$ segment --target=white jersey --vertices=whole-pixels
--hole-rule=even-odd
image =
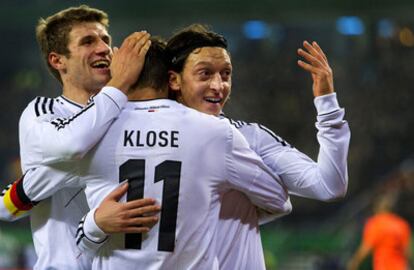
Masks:
[[[343,197],[346,192],[348,183],[347,162],[350,134],[348,123],[344,119],[344,109],[340,109],[335,93],[315,98],[314,102],[318,113],[316,125],[318,130],[317,137],[320,147],[317,163],[290,145],[285,141],[264,126],[223,118],[223,121],[230,121],[244,136],[252,149],[259,155],[274,174],[279,175],[291,194],[324,201],[328,201]],[[216,237],[220,269],[265,269],[263,250],[260,236],[259,225],[273,220],[281,215],[269,215],[257,209],[244,194],[235,190],[230,190],[221,197],[222,203],[219,224]],[[92,251],[99,249],[106,239],[106,235],[98,228],[93,218],[94,211],[91,211],[82,223],[89,230],[88,234],[90,239],[80,238],[79,245]]]
[[[93,269],[107,270],[116,269],[218,269],[215,235],[217,229],[220,206],[220,195],[231,189],[236,189],[244,193],[254,204],[271,213],[285,213],[290,211],[291,205],[278,177],[272,175],[262,161],[249,147],[242,135],[229,123],[186,107],[172,100],[160,99],[148,101],[129,102],[126,107],[96,147],[88,153],[81,165],[81,178],[87,185],[85,192],[91,209],[97,207],[105,196],[122,182],[128,179],[130,185],[127,194],[127,201],[147,197],[155,198],[161,205],[160,221],[146,234],[115,234],[110,236],[94,258]],[[94,240],[94,234],[89,234],[89,229],[80,224],[78,239],[81,248],[85,248],[83,240]],[[93,212],[86,217],[93,220]]]
[[[318,112],[316,126],[318,130],[317,137],[320,147],[318,161],[316,162],[290,145],[281,138],[265,127],[258,124],[253,124],[240,121],[228,120],[244,135],[250,146],[263,160],[273,173],[280,176],[289,193],[303,197],[326,201],[343,197],[346,193],[348,181],[347,166],[347,159],[350,137],[350,132],[347,122],[343,120],[344,110],[339,107],[335,93],[315,98],[315,105]],[[258,225],[275,219],[277,215],[269,215],[256,211],[256,207],[240,192],[232,190],[222,196],[222,205],[216,239],[218,250],[218,256],[221,269],[265,269],[263,251]]]
[[[84,108],[62,96],[55,98],[38,97],[29,104],[22,114],[19,125],[19,132],[22,168],[25,175],[23,180],[5,191],[0,206],[2,216],[6,216],[8,211],[11,217],[15,216],[28,205],[36,201],[42,201],[31,210],[30,216],[34,244],[38,259],[35,265],[34,269],[91,269],[91,259],[80,252],[73,240],[79,220],[89,210],[83,190],[83,186],[76,175],[78,168],[73,160],[81,158],[103,135],[112,122],[120,112],[127,100],[126,96],[118,90],[110,87],[105,87],[92,101],[89,105]],[[17,189],[20,193],[12,191]],[[20,194],[17,198],[14,194]]]

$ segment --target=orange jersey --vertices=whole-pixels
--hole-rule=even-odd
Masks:
[[[389,213],[381,213],[369,218],[364,228],[363,239],[364,244],[372,249],[373,253],[373,265],[375,270],[406,270],[408,266],[408,260],[406,257],[406,250],[410,244],[411,232],[409,224],[399,216]]]

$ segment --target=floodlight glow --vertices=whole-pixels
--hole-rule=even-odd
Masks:
[[[381,19],[378,23],[377,28],[378,26],[378,35],[383,38],[389,38],[393,37],[395,30],[395,29],[394,25],[392,21],[388,19]]]
[[[344,35],[360,35],[364,33],[365,29],[363,22],[359,17],[353,16],[343,16],[345,17],[341,17],[337,20],[336,25],[338,32],[339,32]]]
[[[409,28],[408,27],[403,27],[399,33],[399,36],[401,44],[408,47],[413,47],[414,45],[414,35],[413,31]]]
[[[257,20],[252,20],[244,23],[243,28],[244,35],[249,39],[253,39],[257,40],[258,39],[262,39],[268,37],[269,33],[269,29],[267,24],[265,22]]]

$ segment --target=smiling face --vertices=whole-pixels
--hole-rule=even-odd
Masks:
[[[110,79],[110,71],[109,66],[111,62],[112,51],[111,48],[111,39],[106,29],[102,24],[95,22],[82,22],[74,25],[69,35],[69,41],[67,47],[70,53],[68,56],[59,54],[55,54],[55,58],[48,57],[55,64],[54,67],[60,72],[64,88],[73,88],[82,90],[91,93],[95,93],[101,89]]]
[[[208,114],[219,115],[229,96],[231,91],[231,85],[232,67],[230,57],[226,49],[219,47],[203,47],[194,50],[188,57],[181,73],[170,71],[170,89],[176,92],[177,96],[177,100],[187,106]]]

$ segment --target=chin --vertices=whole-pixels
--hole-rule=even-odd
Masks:
[[[219,108],[216,107],[218,106],[212,106],[209,102],[208,104],[204,103],[203,104],[199,104],[201,105],[196,108],[195,106],[194,108],[201,112],[205,113],[206,114],[217,116],[221,111],[221,107]]]
[[[217,116],[219,115],[221,110],[214,109],[213,109],[206,110],[206,113],[212,115]]]
[[[103,73],[101,74],[97,74],[97,76],[93,78],[97,79],[95,80],[98,81],[103,81],[108,82],[111,78],[110,73]]]
[[[101,90],[101,88],[102,88],[109,82],[110,78],[109,77],[104,79],[98,80],[96,81],[96,85],[95,83],[97,89]]]

